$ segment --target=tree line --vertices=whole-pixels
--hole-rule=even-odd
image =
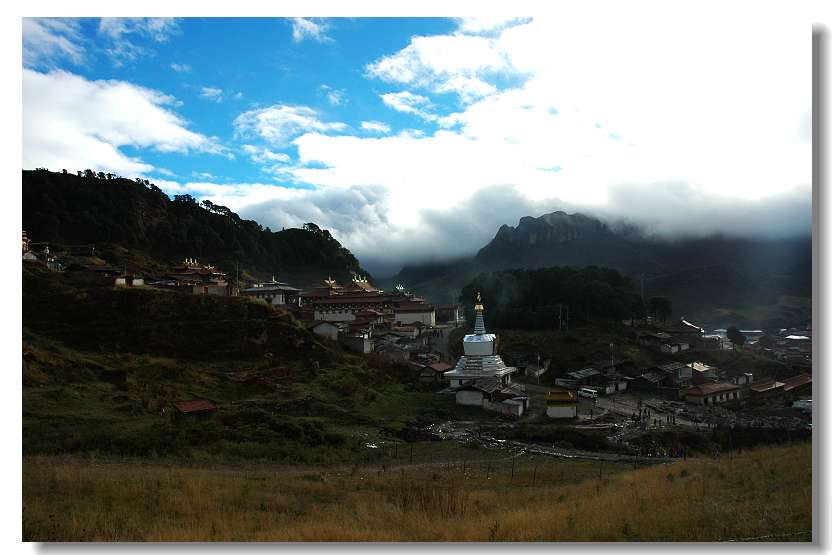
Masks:
[[[665,320],[672,311],[670,299],[655,297],[644,303],[631,280],[614,269],[592,266],[578,268],[566,266],[532,269],[511,269],[481,274],[463,288],[459,298],[470,321],[477,293],[481,292],[487,323],[497,328],[530,329],[549,329],[561,325],[567,314],[570,321],[621,320],[644,317],[649,314]]]

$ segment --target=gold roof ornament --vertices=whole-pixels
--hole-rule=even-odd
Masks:
[[[477,296],[476,298],[477,302],[475,305],[474,309],[478,311],[480,311],[484,310],[482,303],[481,293],[477,291]]]

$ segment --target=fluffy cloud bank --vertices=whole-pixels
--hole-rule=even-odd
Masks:
[[[313,221],[328,228],[372,270],[381,273],[395,271],[400,263],[468,255],[489,240],[501,224],[559,209],[636,222],[659,234],[791,235],[808,232],[811,212],[811,37],[805,27],[763,17],[750,26],[695,10],[678,12],[657,8],[662,25],[632,17],[627,7],[611,5],[606,17],[458,20],[457,29],[442,35],[412,37],[400,50],[358,63],[351,70],[365,77],[375,105],[364,101],[350,84],[350,108],[357,107],[355,122],[343,110],[344,99],[326,84],[309,92],[327,101],[320,109],[272,100],[240,114],[229,123],[239,150],[262,171],[262,183],[159,183],[172,193],[187,192],[230,207],[275,229]],[[24,73],[24,165],[108,169],[126,174],[151,171],[150,164],[121,152],[124,146],[179,152],[224,152],[216,139],[195,133],[175,113],[175,99],[162,93],[117,81],[89,81],[65,72],[40,73],[26,69]],[[87,55],[73,25],[31,20],[29,55],[44,65],[55,59],[82,60]],[[324,20],[291,19],[294,41],[331,42]],[[229,93],[206,87],[204,95],[217,101]],[[150,30],[131,33],[156,40]],[[196,171],[200,179],[213,180],[208,173]]]
[[[215,139],[187,129],[186,124],[172,109],[176,104],[175,98],[154,90],[119,81],[92,81],[64,71],[45,73],[23,69],[23,168],[44,167],[72,170],[90,168],[128,175],[153,171],[153,166],[120,150],[125,147],[151,148],[161,152],[201,152],[221,154],[226,150]]]
[[[365,65],[366,77],[394,88],[379,95],[389,109],[420,118],[432,132],[378,137],[354,136],[314,118],[284,134],[282,125],[270,125],[279,141],[297,148],[297,158],[286,171],[294,181],[312,185],[317,190],[294,193],[291,202],[283,198],[252,203],[241,197],[232,200],[242,212],[275,223],[310,219],[328,227],[366,261],[380,252],[396,262],[458,256],[472,252],[490,239],[500,224],[558,209],[579,210],[612,220],[623,219],[640,223],[655,233],[700,235],[715,232],[769,236],[807,233],[811,219],[811,146],[805,123],[811,108],[810,38],[805,29],[771,21],[740,29],[732,22],[706,20],[706,16],[687,12],[685,25],[673,25],[682,15],[672,16],[667,26],[621,25],[615,19],[576,21],[565,19],[461,21],[457,30],[447,35],[413,37],[407,47]],[[360,219],[349,218],[334,204],[345,197]],[[382,204],[363,207],[361,198]]]

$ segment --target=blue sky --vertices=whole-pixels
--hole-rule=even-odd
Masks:
[[[752,27],[693,8],[654,14],[669,23],[660,27],[612,4],[606,20],[591,13],[502,18],[117,18],[23,19],[23,166],[75,170],[87,168],[150,179],[170,194],[186,193],[227,206],[274,229],[313,221],[327,228],[375,274],[390,274],[404,263],[466,255],[484,245],[502,224],[515,224],[520,217],[558,210],[579,210],[610,219],[626,219],[661,234],[799,234],[809,230],[811,201],[811,37],[808,29],[772,13]]]
[[[156,34],[140,30],[124,33],[116,41],[131,43],[128,52],[137,52],[136,57],[114,51],[112,36],[101,30],[101,19],[76,19],[79,43],[84,45],[85,55],[83,63],[76,63],[70,58],[41,58],[27,66],[39,70],[63,69],[92,80],[118,80],[157,90],[173,96],[180,102],[174,110],[189,123],[188,129],[216,138],[236,155],[232,158],[201,153],[189,157],[126,146],[121,150],[184,179],[210,173],[226,183],[264,180],[260,165],[239,154],[238,147],[258,141],[239,141],[234,135],[233,120],[245,111],[277,104],[304,106],[314,109],[322,119],[342,122],[359,131],[362,121],[375,121],[381,112],[390,129],[426,129],[425,121],[417,117],[385,108],[379,95],[390,90],[382,83],[367,82],[365,65],[406,46],[413,35],[443,33],[454,28],[453,20],[434,18],[403,19],[390,26],[384,19],[341,18],[327,21],[309,20],[322,29],[320,37],[308,34],[293,38],[294,20],[288,19],[254,18],[188,18],[172,21]],[[149,171],[147,175],[165,179],[165,173]],[[275,150],[292,155],[294,149],[290,146]],[[284,183],[289,186],[308,186],[302,183]]]

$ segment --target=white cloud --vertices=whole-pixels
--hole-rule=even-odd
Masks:
[[[190,73],[192,69],[190,65],[184,64],[175,63],[171,63],[170,66],[173,70],[179,73]]]
[[[429,111],[432,107],[430,99],[424,96],[406,91],[395,93],[386,93],[379,96],[385,105],[397,111],[416,115],[428,121],[435,121],[438,117]]]
[[[129,35],[139,35],[148,37],[157,42],[162,43],[167,41],[170,36],[181,32],[177,20],[173,18],[125,18],[111,17],[109,18],[101,18],[98,28],[99,33],[115,41],[123,40]]]
[[[407,131],[384,137],[330,136],[312,128],[296,136],[297,162],[282,169],[295,181],[313,185],[320,193],[295,196],[293,202],[323,203],[332,198],[362,198],[355,191],[371,188],[385,220],[369,218],[366,226],[347,229],[321,211],[321,217],[355,253],[367,257],[380,250],[402,261],[428,255],[433,250],[447,256],[470,253],[489,239],[500,224],[516,222],[516,217],[560,209],[579,210],[611,218],[628,217],[660,233],[700,234],[716,231],[744,234],[799,233],[809,229],[811,194],[811,148],[806,136],[806,120],[811,111],[811,43],[805,28],[772,22],[750,28],[688,12],[685,26],[619,25],[626,17],[619,12],[607,22],[556,18],[508,25],[484,38],[484,53],[447,60],[431,55],[430,37],[418,37],[406,48],[383,59],[367,73],[408,86],[409,90],[381,95],[385,106],[438,123],[439,130],[427,135]],[[241,202],[243,208],[272,222],[290,221],[285,200],[277,199],[256,207]],[[447,83],[448,90],[472,90],[465,107],[449,114],[436,96]],[[462,234],[446,222],[469,209],[483,218],[477,234]],[[435,44],[457,41],[459,34],[436,38]],[[366,215],[368,209],[357,203],[353,210]],[[700,40],[704,28],[709,41]]]
[[[291,18],[292,30],[292,37],[294,42],[299,42],[308,39],[319,42],[331,42],[332,40],[326,33],[330,27],[328,23],[318,18]]]
[[[386,124],[382,122],[378,121],[362,121],[360,126],[362,130],[378,133],[389,133],[390,127]]]
[[[53,68],[61,61],[65,60],[76,65],[82,64],[85,60],[87,52],[84,46],[79,21],[75,19],[39,18],[22,18],[23,57],[24,66],[32,68],[38,67]]]
[[[339,106],[345,104],[347,101],[345,95],[346,91],[342,89],[337,89],[325,84],[320,86],[320,91],[324,93],[329,103],[334,106]]]
[[[23,69],[23,168],[42,167],[74,169],[92,168],[128,175],[152,171],[152,165],[135,156],[129,156],[119,149],[128,147],[178,153],[199,152],[225,154],[227,150],[214,139],[187,129],[185,122],[169,108],[177,103],[174,98],[157,91],[121,81],[90,81],[80,76],[62,71],[44,73]]]
[[[325,122],[320,119],[317,111],[308,107],[276,104],[266,108],[248,111],[241,114],[234,120],[235,133],[241,137],[258,136],[273,145],[281,147],[286,146],[291,139],[305,132],[345,131],[348,126],[341,122]]]
[[[520,17],[480,16],[478,17],[469,17],[457,18],[458,26],[459,31],[472,34],[488,34],[501,31],[508,27],[523,23],[529,22],[532,18]]]
[[[130,37],[136,37],[147,38],[157,43],[166,43],[171,36],[181,33],[178,22],[175,18],[115,18],[101,18],[98,27],[98,35],[109,42],[109,46],[105,50],[114,65],[120,66],[133,61],[140,57],[148,54],[148,50],[134,42]]]
[[[242,147],[243,151],[250,155],[252,160],[257,163],[262,163],[279,162],[288,163],[291,159],[288,154],[280,152],[274,152],[266,148],[253,145],[247,144]]]
[[[494,38],[457,33],[450,35],[424,36],[413,37],[409,45],[397,53],[383,57],[365,67],[368,75],[390,83],[401,84],[437,92],[457,92],[465,102],[492,93],[496,89],[484,80],[510,68],[507,52],[501,49]]]
[[[221,88],[211,87],[201,87],[200,97],[207,99],[214,102],[220,103],[223,99],[223,91]]]

